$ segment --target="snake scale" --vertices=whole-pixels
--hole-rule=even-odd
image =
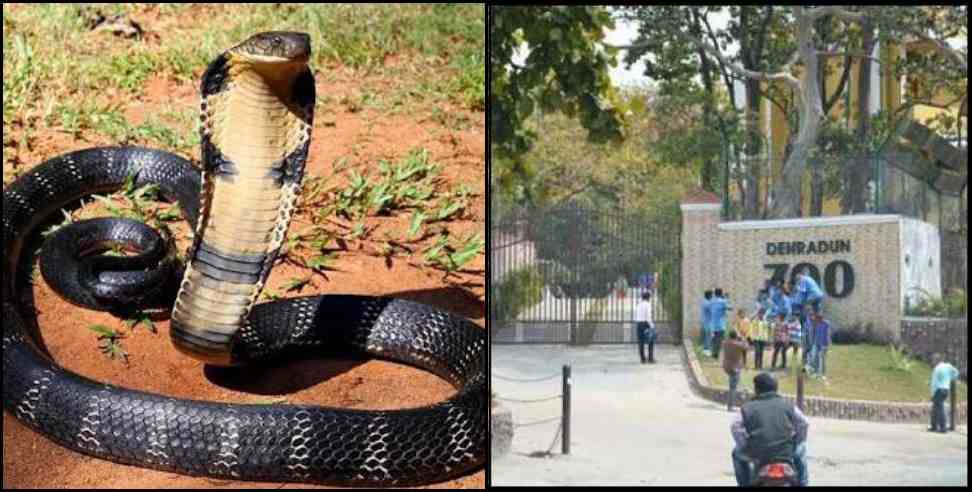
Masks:
[[[377,486],[408,486],[447,480],[479,468],[485,463],[487,430],[486,339],[484,331],[470,321],[426,305],[398,299],[348,295],[328,295],[255,303],[284,238],[298,195],[309,144],[315,95],[308,34],[289,32],[259,33],[219,55],[206,69],[201,86],[202,170],[174,154],[140,147],[106,147],[81,150],[47,160],[13,182],[3,191],[3,409],[31,428],[66,448],[115,462],[190,475],[235,479]],[[408,364],[434,373],[457,387],[456,395],[435,405],[401,410],[371,411],[303,405],[252,405],[183,400],[100,383],[63,369],[47,354],[28,301],[24,252],[37,229],[89,194],[117,191],[134,177],[133,185],[157,184],[163,199],[177,202],[195,232],[180,283],[176,276],[170,334],[176,349],[212,365],[233,366],[300,355],[311,356],[335,349]],[[153,282],[141,264],[120,272],[102,272],[94,258],[82,258],[80,251],[145,233],[114,217],[63,226],[42,250],[42,274],[55,290],[76,304],[102,310],[140,298],[128,283]],[[135,240],[136,257],[110,261],[142,262],[145,256],[163,256],[158,239]]]

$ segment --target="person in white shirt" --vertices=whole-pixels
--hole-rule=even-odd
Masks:
[[[642,299],[636,306],[634,316],[639,342],[639,352],[642,363],[655,363],[654,356],[654,344],[656,336],[656,332],[652,317],[651,292],[646,292],[642,295]],[[648,343],[648,356],[647,361],[645,355],[645,344]]]

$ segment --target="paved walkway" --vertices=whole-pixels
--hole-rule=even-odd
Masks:
[[[728,429],[733,416],[723,406],[697,397],[689,387],[679,347],[664,345],[656,348],[657,365],[641,365],[634,345],[608,345],[578,348],[555,345],[494,345],[491,362],[494,374],[516,378],[533,378],[561,371],[562,364],[572,364],[573,384],[571,455],[561,456],[559,440],[550,458],[530,458],[529,453],[548,450],[557,430],[556,422],[516,429],[512,454],[491,462],[491,481],[497,485],[557,485],[580,484],[603,485],[735,485],[730,456],[733,443]],[[926,432],[924,424],[888,424],[811,417],[808,444],[811,485],[967,485],[967,427],[961,426],[956,432],[943,435]],[[561,393],[561,379],[537,383],[515,383],[493,378],[492,388],[501,397],[529,399]],[[557,400],[538,404],[503,403],[512,409],[514,422],[527,422],[561,414],[561,402]]]

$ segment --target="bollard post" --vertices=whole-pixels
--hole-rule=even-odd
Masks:
[[[563,365],[563,391],[562,396],[563,405],[562,416],[562,453],[568,456],[570,445],[570,411],[571,379],[571,369],[569,365]]]
[[[956,388],[957,390],[955,378],[950,382],[950,424],[949,426],[950,430],[954,431],[956,427],[957,405]]]
[[[800,363],[797,368],[797,386],[796,405],[801,411],[805,411],[804,402],[804,366]]]

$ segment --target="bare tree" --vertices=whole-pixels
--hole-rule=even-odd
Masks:
[[[825,50],[819,50],[815,44],[815,32],[814,21],[826,15],[833,15],[845,21],[863,22],[863,14],[848,11],[840,7],[827,7],[809,8],[794,6],[793,11],[796,34],[797,48],[785,64],[776,72],[752,71],[735,64],[726,64],[738,75],[752,80],[783,81],[794,91],[799,118],[799,128],[792,149],[784,164],[783,179],[774,186],[774,205],[768,215],[768,219],[800,216],[800,193],[802,180],[811,151],[816,142],[818,132],[825,116],[822,97],[818,80],[821,54],[831,54]],[[725,62],[725,58],[718,48],[708,44],[703,40],[697,40],[706,50]],[[790,69],[797,64],[803,65],[798,79]]]

